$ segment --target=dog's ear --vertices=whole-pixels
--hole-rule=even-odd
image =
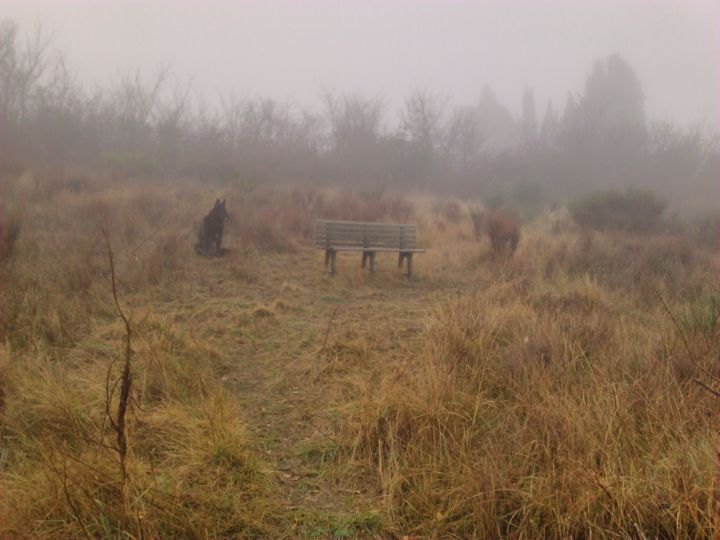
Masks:
[[[215,206],[216,207],[220,206],[220,199],[218,199],[220,198],[216,199]]]
[[[226,204],[226,199],[223,199],[221,204],[224,209]]]

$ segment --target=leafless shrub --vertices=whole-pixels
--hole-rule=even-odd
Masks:
[[[110,272],[112,294],[117,313],[124,325],[125,336],[125,344],[121,376],[112,384],[110,380],[113,364],[109,365],[105,388],[106,394],[105,409],[106,417],[116,434],[116,444],[115,449],[119,458],[120,486],[120,497],[121,505],[125,505],[127,493],[128,471],[127,465],[128,447],[126,420],[127,411],[131,403],[132,371],[132,360],[133,356],[132,341],[132,328],[130,320],[121,307],[118,295],[116,273],[113,250],[110,240],[109,231],[106,227],[103,231],[106,243],[108,260]],[[112,414],[110,408],[118,382],[120,386],[116,415]]]
[[[512,216],[500,210],[485,210],[473,209],[471,212],[471,217],[476,238],[479,238],[486,234],[490,241],[494,255],[513,255],[518,245],[520,237],[520,229],[517,220]]]

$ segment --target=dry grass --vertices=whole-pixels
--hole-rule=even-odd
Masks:
[[[148,184],[134,178],[118,183],[105,174],[45,171],[6,179],[0,193],[8,206],[22,211],[22,229],[2,267],[3,341],[0,356],[0,502],[0,537],[124,537],[133,538],[360,537],[410,534],[428,537],[710,537],[714,533],[717,403],[694,379],[713,385],[720,345],[720,294],[711,243],[676,235],[636,236],[580,232],[560,210],[526,224],[513,257],[496,257],[491,236],[474,234],[472,214],[459,203],[418,196],[410,201],[387,194],[229,187],[214,191],[187,180]],[[416,259],[416,278],[408,282],[396,268],[396,257],[379,257],[375,276],[361,272],[357,255],[341,254],[334,279],[322,271],[322,254],[309,247],[315,218],[417,222],[420,243],[430,250]],[[127,497],[123,503],[112,430],[106,420],[108,369],[112,383],[119,371],[123,331],[114,308],[101,229],[106,223],[111,231],[122,304],[132,316],[135,371],[130,413]],[[203,215],[217,196],[228,197],[227,258],[197,258],[191,250]]]
[[[681,302],[674,309],[699,314],[681,329],[674,328],[656,301],[651,308],[638,297],[605,287],[592,278],[558,272],[548,281],[539,270],[503,278],[484,290],[442,304],[433,315],[421,350],[400,361],[355,414],[355,451],[376,473],[387,510],[399,530],[434,537],[603,537],[607,535],[662,537],[711,537],[717,508],[714,498],[716,405],[710,395],[691,381],[705,370],[717,374],[719,293],[714,287]],[[679,342],[678,332],[685,332],[702,366],[695,365]],[[537,264],[527,250],[515,264]],[[704,307],[689,307],[700,301]]]

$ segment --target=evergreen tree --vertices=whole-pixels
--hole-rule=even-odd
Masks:
[[[534,99],[532,91],[527,85],[523,91],[522,114],[520,126],[522,141],[526,149],[535,147],[538,142],[538,125]]]
[[[541,144],[546,147],[554,147],[557,143],[560,130],[560,122],[553,106],[552,100],[548,100],[548,102],[541,126],[539,136]]]

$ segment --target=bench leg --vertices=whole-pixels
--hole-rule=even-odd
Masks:
[[[325,269],[327,270],[330,260],[331,253],[330,250],[325,250]]]
[[[412,275],[412,263],[413,255],[414,254],[410,253],[406,255],[407,261],[407,278],[410,279]]]
[[[375,252],[370,252],[369,255],[370,263],[370,267],[369,269],[371,274],[375,272]]]
[[[335,276],[336,272],[336,256],[337,252],[335,250],[331,250],[330,255],[330,274]]]
[[[361,268],[363,268],[363,270],[366,266],[366,262],[368,257],[368,253],[367,252],[363,252],[362,257]]]

